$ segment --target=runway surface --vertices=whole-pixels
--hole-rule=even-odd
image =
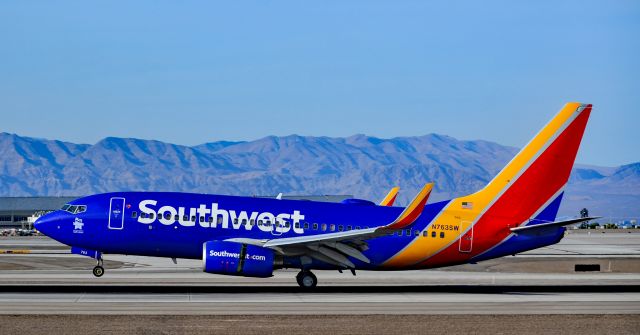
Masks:
[[[360,315],[529,315],[560,314],[569,316],[577,314],[599,315],[604,314],[631,315],[640,313],[640,234],[580,234],[570,234],[558,245],[496,260],[435,270],[388,272],[358,272],[356,276],[335,271],[316,271],[320,286],[315,292],[305,292],[298,288],[294,279],[297,270],[278,270],[272,278],[262,279],[209,275],[201,271],[201,262],[197,260],[179,260],[177,265],[168,259],[130,256],[106,255],[106,274],[100,278],[92,277],[90,270],[94,263],[91,259],[68,254],[67,248],[50,240],[41,238],[13,239],[0,239],[0,249],[27,250],[30,254],[0,254],[0,315],[62,314],[67,315],[341,315],[347,314]],[[597,264],[602,268],[597,272],[575,272],[574,264]]]
[[[0,314],[130,314],[149,315],[160,314],[183,315],[204,315],[219,314],[224,315],[305,314],[322,315],[361,314],[636,314],[640,313],[640,292],[542,292],[510,291],[498,293],[452,293],[422,292],[413,290],[390,292],[377,288],[368,292],[328,291],[317,293],[256,292],[252,290],[246,293],[236,290],[230,293],[155,293],[135,292],[119,293],[115,292],[93,293],[0,293]]]

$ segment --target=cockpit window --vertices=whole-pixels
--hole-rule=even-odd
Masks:
[[[86,211],[87,207],[86,205],[74,205],[66,204],[60,209],[62,210],[72,214],[77,214],[82,213]]]

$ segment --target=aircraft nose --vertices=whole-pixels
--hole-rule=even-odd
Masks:
[[[59,213],[53,212],[44,215],[38,218],[34,223],[34,228],[40,232],[46,235],[51,237],[54,232],[59,229]]]

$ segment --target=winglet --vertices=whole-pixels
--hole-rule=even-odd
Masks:
[[[404,210],[398,217],[395,221],[383,228],[388,229],[401,229],[411,224],[419,217],[422,212],[432,190],[434,183],[427,183],[418,194]]]
[[[400,188],[396,186],[391,189],[382,201],[381,201],[379,205],[382,206],[393,206],[394,203],[396,199],[399,189]]]

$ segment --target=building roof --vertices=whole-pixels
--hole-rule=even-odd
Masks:
[[[64,204],[80,197],[0,197],[0,211],[6,212],[9,211],[21,211],[44,210],[55,210],[61,208]]]

